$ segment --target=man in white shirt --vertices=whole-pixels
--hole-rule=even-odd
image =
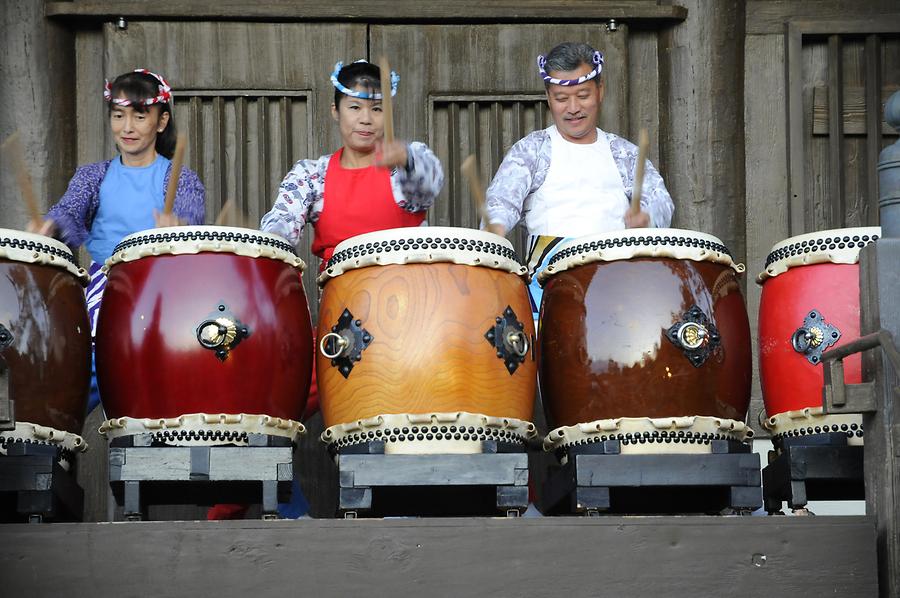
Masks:
[[[555,125],[533,132],[516,143],[506,155],[487,191],[485,228],[502,236],[507,234],[523,217],[529,234],[529,266],[533,273],[543,268],[563,239],[635,227],[668,227],[671,222],[674,205],[659,173],[648,160],[646,165],[639,212],[633,213],[629,208],[633,190],[638,150],[633,143],[596,127],[605,89],[602,54],[587,44],[567,42],[554,47],[547,55],[538,57],[539,73],[545,83],[548,104]],[[540,302],[540,290],[534,283],[531,288],[536,311]]]

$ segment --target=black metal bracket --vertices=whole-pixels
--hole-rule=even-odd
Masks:
[[[373,337],[367,330],[363,328],[361,320],[355,318],[351,312],[345,308],[335,325],[331,327],[331,332],[323,337],[320,342],[320,348],[325,357],[330,358],[332,367],[337,367],[344,378],[348,378],[356,362],[360,361],[364,350],[371,344]]]
[[[223,362],[229,355],[230,351],[234,349],[241,341],[250,336],[250,330],[228,309],[224,303],[219,303],[216,309],[203,321],[196,327],[196,335],[199,343],[205,348],[215,352],[216,357]]]
[[[681,320],[672,325],[667,331],[666,336],[674,345],[680,349],[694,367],[701,367],[713,352],[720,346],[720,336],[716,327],[695,303],[683,316]]]
[[[496,350],[497,357],[503,360],[509,374],[514,374],[520,364],[525,361],[530,347],[528,335],[524,333],[524,324],[517,317],[513,309],[508,305],[500,316],[495,317],[495,324],[488,329],[484,335],[487,340]]]
[[[802,325],[792,335],[791,342],[795,351],[804,355],[810,364],[819,365],[823,352],[840,340],[841,334],[839,329],[825,321],[820,311],[812,310],[807,314]]]

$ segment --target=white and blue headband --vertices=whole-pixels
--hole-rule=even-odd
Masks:
[[[348,96],[360,99],[373,100],[380,100],[384,97],[381,92],[370,93],[365,91],[352,90],[343,85],[339,80],[338,76],[343,67],[343,62],[340,61],[335,64],[334,70],[330,77],[332,83],[336,89]],[[396,96],[400,78],[398,74],[392,70],[390,74],[391,88],[391,97]],[[359,63],[366,63],[366,60],[361,59],[354,62],[354,64]]]
[[[578,85],[599,76],[602,71],[604,60],[603,55],[600,51],[595,50],[592,57],[594,68],[588,73],[576,79],[558,79],[550,76],[545,69],[546,63],[546,59],[544,55],[539,55],[537,59],[537,64],[539,68],[539,73],[541,77],[546,83],[565,86],[571,86]]]

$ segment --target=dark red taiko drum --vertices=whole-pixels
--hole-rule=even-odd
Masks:
[[[821,358],[824,352],[857,339],[860,335],[859,251],[880,237],[879,226],[830,230],[792,237],[775,245],[767,258],[765,270],[756,279],[762,286],[759,320],[760,376],[767,418],[765,424],[776,442],[780,437],[833,432],[845,432],[854,443],[861,444],[863,435],[861,415],[825,415],[822,411],[823,368]],[[846,384],[861,383],[861,357],[857,354],[844,359],[844,373]]]
[[[109,418],[177,418],[186,414],[256,414],[287,420],[300,420],[308,394],[312,363],[312,333],[308,305],[299,275],[304,263],[294,255],[292,248],[280,237],[248,229],[200,226],[154,229],[130,235],[121,242],[106,265],[108,279],[100,310],[96,347],[97,370],[102,402]]]
[[[629,452],[705,452],[714,438],[744,439],[752,434],[744,422],[750,397],[751,363],[749,322],[738,278],[744,267],[735,263],[722,242],[711,235],[679,229],[636,229],[574,239],[562,245],[538,279],[544,287],[539,334],[539,380],[550,432],[545,444],[547,448],[618,438]]]
[[[79,436],[84,422],[90,384],[91,340],[84,290],[88,279],[85,271],[77,266],[73,254],[65,245],[48,237],[0,228],[0,384],[7,385],[15,406],[16,430],[0,433],[0,446],[12,439],[61,444],[67,448],[83,450],[84,444]]]

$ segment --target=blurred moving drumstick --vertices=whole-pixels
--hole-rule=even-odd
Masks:
[[[468,183],[471,195],[478,215],[487,225],[488,223],[485,205],[485,191],[482,185],[476,162],[476,156],[471,153],[463,162],[461,166],[461,170]]]
[[[165,201],[163,214],[171,214],[173,209],[177,190],[181,174],[185,149],[187,142],[184,134],[179,134],[177,138],[175,152],[172,162],[172,166],[165,197]]]
[[[386,56],[382,55],[379,61],[381,84],[382,106],[384,130],[384,144],[391,144],[394,140],[394,134],[392,110],[391,81],[391,73],[388,61]]]
[[[24,160],[24,149],[21,142],[20,133],[16,131],[6,139],[0,147],[0,153],[9,156],[24,203],[33,227],[36,229],[40,228],[43,220],[39,210],[31,179]]]
[[[641,209],[640,201],[641,199],[645,167],[649,148],[649,136],[646,128],[642,128],[639,135],[638,156],[631,203],[631,211],[634,215],[640,213]]]
[[[223,205],[214,223],[217,226],[236,226],[237,216],[235,203],[233,199],[228,199]]]

